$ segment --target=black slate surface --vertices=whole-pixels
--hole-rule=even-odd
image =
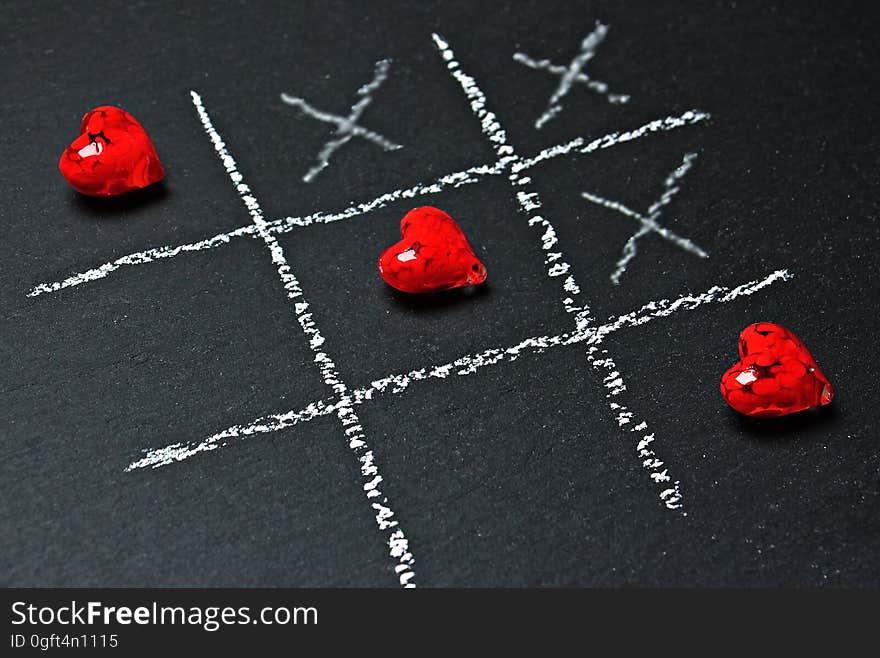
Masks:
[[[878,443],[876,430],[878,174],[878,19],[857,3],[557,3],[210,3],[4,4],[2,34],[0,264],[0,584],[51,586],[393,586],[398,583],[338,421],[331,415],[160,468],[124,471],[146,449],[195,440],[268,413],[295,410],[329,395],[262,242],[242,237],[223,247],[120,270],[102,280],[31,298],[29,289],[143,249],[197,241],[251,221],[194,112],[188,91],[197,90],[269,219],[332,210],[496,158],[430,39],[434,30],[447,37],[464,69],[476,78],[518,149],[526,155],[579,136],[589,139],[699,107],[713,119],[586,156],[556,158],[529,173],[597,319],[620,315],[653,300],[749,281],[785,267],[794,278],[730,303],[706,306],[613,334],[605,341],[628,385],[623,400],[655,433],[655,449],[681,484],[685,514],[665,509],[636,451],[637,435],[618,426],[581,346],[556,349],[460,377],[420,384],[357,408],[414,557],[415,582],[421,585],[878,585]],[[503,176],[416,200],[404,200],[351,220],[284,233],[280,239],[343,377],[350,386],[533,336],[571,330],[555,281],[547,278],[539,239]],[[727,409],[717,390],[719,375],[734,361],[738,331],[757,319],[787,324],[805,340],[838,390],[832,409],[776,422],[752,422]],[[97,204],[75,194],[57,172],[58,155],[75,136],[81,113],[99,104],[123,105],[149,130],[169,174],[159,189],[119,203]],[[490,270],[490,284],[480,293],[414,301],[392,293],[375,273],[375,257],[396,238],[401,214],[421,203],[441,206],[459,219]],[[586,190],[644,211],[687,150],[700,155],[662,221],[712,254],[703,261],[652,235],[617,287],[607,279],[635,222],[580,198]],[[383,56],[395,61],[361,122],[404,146],[391,153],[354,138],[311,185],[301,180],[332,129],[279,102],[280,92],[295,94],[330,112],[345,113]],[[598,19],[612,27],[586,71],[633,99],[617,106],[577,84],[560,115],[538,132],[533,126],[559,79],[513,62],[516,50],[566,65]]]

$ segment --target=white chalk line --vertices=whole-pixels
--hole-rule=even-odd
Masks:
[[[318,154],[317,162],[303,177],[303,181],[309,183],[329,165],[331,157],[340,147],[355,137],[364,138],[386,151],[396,150],[402,147],[376,132],[361,127],[357,123],[364,111],[371,103],[373,99],[372,94],[386,81],[391,63],[390,58],[376,61],[373,80],[359,88],[357,94],[362,97],[351,107],[349,115],[345,117],[318,110],[302,98],[282,93],[280,98],[284,103],[299,108],[306,114],[320,121],[338,126],[334,138],[327,141]]]
[[[395,562],[395,569],[402,587],[415,587],[412,553],[408,549],[408,542],[387,497],[380,488],[383,479],[379,472],[373,451],[369,448],[359,419],[353,407],[348,388],[342,380],[332,359],[322,348],[325,340],[314,321],[299,281],[294,274],[278,240],[268,229],[259,203],[250,187],[245,183],[236,163],[212,122],[198,94],[192,90],[191,97],[202,124],[231,180],[247,209],[259,235],[267,246],[288,298],[292,303],[296,318],[306,336],[324,382],[335,394],[334,410],[343,428],[350,449],[359,461],[365,495],[372,508],[378,528],[387,540],[390,555]]]
[[[129,254],[91,269],[71,275],[65,279],[55,282],[38,284],[26,294],[31,298],[42,294],[56,292],[63,289],[102,279],[124,266],[145,264],[160,260],[174,257],[182,253],[203,251],[227,244],[233,239],[255,233],[255,227],[251,224],[226,233],[222,233],[200,241],[174,246],[163,246]]]
[[[639,139],[654,132],[668,131],[705,121],[711,118],[711,114],[698,110],[688,110],[677,116],[669,116],[648,122],[630,131],[615,131],[588,142],[585,138],[581,137],[544,149],[531,158],[522,159],[511,166],[511,172],[518,173],[532,168],[541,162],[574,152],[582,154],[588,154]]]
[[[155,468],[186,460],[201,453],[210,452],[228,445],[228,439],[241,439],[252,435],[276,432],[313,419],[331,414],[337,411],[334,397],[310,403],[303,410],[270,414],[242,425],[234,425],[198,443],[176,443],[160,448],[145,451],[144,457],[133,462],[126,467],[126,473],[141,468]]]
[[[472,375],[487,367],[515,361],[521,357],[542,354],[552,348],[572,346],[585,342],[591,348],[599,346],[606,337],[622,329],[642,326],[656,319],[668,317],[679,311],[696,309],[701,306],[714,303],[728,303],[738,298],[751,295],[777,282],[790,280],[792,276],[787,270],[781,269],[773,272],[764,278],[743,283],[733,288],[714,286],[699,294],[686,294],[674,299],[663,299],[650,302],[631,312],[611,319],[603,325],[578,331],[551,336],[530,337],[511,346],[484,350],[478,353],[466,355],[449,362],[415,369],[405,373],[389,374],[351,392],[352,403],[356,405],[372,402],[385,395],[401,395],[417,383]],[[332,397],[312,402],[301,409],[270,414],[243,424],[233,425],[203,440],[186,443],[175,443],[159,448],[144,450],[143,456],[130,464],[125,471],[147,468],[157,468],[184,461],[195,456],[221,449],[235,442],[255,436],[274,433],[336,412],[337,403]],[[615,376],[604,383],[617,387]]]
[[[704,259],[710,255],[689,239],[681,236],[658,223],[663,208],[671,202],[680,189],[677,183],[686,175],[696,157],[697,153],[686,153],[681,164],[664,180],[664,192],[650,207],[647,215],[643,215],[616,201],[610,200],[588,192],[583,192],[582,197],[594,203],[618,212],[639,222],[641,227],[628,238],[622,249],[621,256],[617,263],[609,279],[616,285],[620,283],[620,279],[627,269],[629,263],[637,254],[637,240],[651,233],[655,233],[689,253]]]
[[[556,229],[548,220],[535,212],[543,206],[537,191],[529,191],[526,187],[531,181],[522,175],[522,170],[517,170],[515,165],[522,160],[507,139],[507,135],[494,113],[488,110],[486,97],[474,79],[462,70],[446,40],[435,32],[433,39],[451,75],[459,84],[470,103],[471,111],[480,122],[482,131],[488,139],[499,158],[511,172],[508,179],[513,187],[516,200],[523,211],[528,214],[528,225],[542,229],[542,249],[546,252],[545,261],[548,276],[560,279],[566,297],[564,304],[566,311],[575,314],[577,331],[588,325],[589,309],[585,303],[577,307],[575,299],[581,294],[581,290],[570,272],[570,266],[559,249]]]
[[[521,173],[545,161],[571,153],[588,154],[634,140],[656,132],[669,131],[706,120],[710,114],[690,109],[677,117],[671,116],[649,122],[633,130],[625,132],[613,132],[591,141],[580,138],[544,149],[531,158],[511,162],[506,157],[490,164],[478,165],[465,170],[444,175],[432,182],[382,194],[368,201],[350,205],[341,211],[331,213],[320,211],[304,216],[290,216],[267,222],[266,227],[272,234],[283,234],[298,228],[347,220],[364,215],[403,199],[413,199],[423,196],[437,194],[445,190],[479,182],[485,177],[504,174],[509,165],[512,172]],[[141,265],[183,254],[221,247],[240,237],[259,238],[254,225],[250,224],[228,232],[219,234],[201,241],[175,246],[165,246],[132,253],[58,281],[37,284],[26,295],[32,297],[61,290],[102,279],[124,266]]]
[[[532,180],[521,176],[527,165],[508,142],[506,133],[494,113],[488,110],[485,96],[474,78],[463,72],[447,41],[435,33],[434,41],[451,75],[460,85],[470,103],[472,112],[480,122],[482,131],[500,157],[507,159],[511,172],[509,179],[522,209],[529,214],[529,225],[543,228],[542,247],[547,254],[545,262],[549,267],[547,273],[550,278],[563,278],[563,302],[566,312],[573,315],[577,332],[583,332],[591,322],[589,305],[575,301],[581,290],[558,246],[557,232],[547,219],[531,212],[542,207],[538,193],[516,190]],[[587,353],[587,361],[595,371],[604,374],[603,383],[608,391],[606,397],[620,427],[633,421],[634,413],[615,398],[627,389],[613,359],[604,350],[602,359],[596,359],[597,347],[591,346]],[[642,459],[642,466],[648,471],[653,482],[663,487],[658,494],[667,509],[683,512],[680,482],[671,478],[667,469],[661,469],[664,463],[651,451],[653,459]],[[534,160],[551,157],[575,149],[601,149],[611,141],[617,143],[637,138],[646,132],[667,128],[662,119],[657,125],[646,124],[634,132],[618,134],[609,140],[601,139],[585,145],[578,139],[540,154]],[[702,114],[691,111],[671,122],[703,120]],[[597,31],[586,39],[598,44],[604,34],[597,24]],[[634,423],[642,430],[647,430],[647,422]]]

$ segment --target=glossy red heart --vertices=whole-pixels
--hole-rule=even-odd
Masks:
[[[137,120],[123,109],[112,106],[101,106],[85,114],[80,125],[80,134],[62,154],[59,164],[61,172],[73,188],[83,194],[94,196],[113,196],[148,186],[164,179],[164,170],[148,134]]]
[[[483,283],[487,276],[487,270],[477,257],[457,222],[445,212],[435,207],[426,206],[410,210],[402,219],[400,227],[402,239],[384,251],[378,259],[379,273],[386,283],[399,290],[410,293],[427,293]]]
[[[739,344],[740,361],[729,369],[721,378],[721,391],[724,398],[734,410],[750,416],[781,416],[828,404],[832,401],[834,394],[831,384],[821,371],[810,352],[793,332],[777,324],[763,322],[750,325],[741,332]]]

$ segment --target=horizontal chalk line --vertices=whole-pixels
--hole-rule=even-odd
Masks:
[[[747,282],[732,288],[715,285],[702,293],[681,295],[677,298],[652,301],[631,312],[612,319],[600,326],[565,334],[527,338],[513,346],[489,349],[472,355],[466,355],[448,363],[424,367],[406,373],[387,375],[351,392],[351,403],[364,404],[387,394],[402,394],[414,383],[473,374],[485,367],[516,360],[521,356],[539,354],[551,348],[577,345],[581,343],[596,347],[609,335],[624,328],[641,326],[659,318],[668,317],[681,310],[693,310],[709,303],[727,303],[739,298],[751,295],[777,282],[790,280],[793,275],[781,268],[761,279]],[[146,450],[144,456],[128,465],[126,471],[144,468],[156,468],[183,461],[199,454],[211,452],[229,445],[232,441],[275,432],[337,412],[337,401],[332,398],[311,402],[300,410],[293,410],[264,416],[244,424],[234,425],[199,442],[173,444],[160,448]]]
[[[444,175],[432,182],[382,194],[368,201],[352,204],[340,211],[334,212],[319,211],[305,216],[290,216],[265,222],[265,229],[274,234],[282,234],[300,228],[317,224],[327,224],[351,219],[384,207],[399,200],[416,198],[439,193],[446,189],[480,182],[484,177],[502,175],[509,166],[514,173],[522,172],[550,159],[573,153],[586,154],[638,139],[653,133],[672,130],[707,120],[711,115],[695,110],[690,110],[677,117],[667,117],[649,122],[631,131],[610,133],[589,142],[580,138],[544,149],[531,158],[520,160],[512,165],[505,157],[495,162],[476,166],[465,170]],[[61,280],[36,284],[26,295],[32,297],[55,292],[105,278],[123,267],[142,265],[184,254],[222,247],[238,238],[247,237],[261,239],[254,224],[250,224],[198,241],[175,246],[169,245],[131,253],[85,271],[73,274]]]

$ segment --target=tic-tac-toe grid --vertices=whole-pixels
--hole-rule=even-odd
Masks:
[[[601,345],[604,338],[614,332],[709,303],[724,303],[752,293],[791,276],[783,269],[731,288],[714,286],[702,293],[649,302],[632,312],[599,324],[592,318],[582,290],[561,247],[556,229],[540,212],[542,202],[527,173],[541,163],[567,154],[587,154],[654,133],[679,128],[706,120],[709,114],[695,110],[656,120],[629,131],[613,133],[589,142],[581,137],[546,149],[529,158],[518,155],[475,79],[465,73],[447,41],[436,33],[432,39],[455,82],[460,86],[498,160],[444,176],[432,183],[390,192],[337,213],[316,212],[308,216],[266,220],[259,203],[216,127],[202,97],[194,91],[191,97],[199,119],[251,217],[250,225],[191,244],[162,247],[129,255],[55,283],[38,284],[29,294],[38,295],[100,279],[123,267],[174,257],[183,253],[219,247],[242,236],[260,239],[266,245],[298,322],[308,341],[324,381],[333,395],[310,403],[300,409],[276,413],[227,429],[198,442],[178,443],[145,451],[145,455],[129,465],[127,470],[163,466],[223,447],[234,440],[275,431],[325,415],[337,415],[350,449],[359,460],[365,496],[387,545],[401,586],[415,587],[414,555],[393,505],[383,492],[379,458],[369,447],[368,432],[361,426],[355,407],[376,400],[384,394],[398,394],[419,383],[454,376],[469,376],[479,370],[558,347],[574,347],[583,343],[584,358],[601,380],[612,415],[622,431],[631,433],[636,454],[665,508],[685,514],[681,484],[656,449],[656,438],[647,421],[628,408],[621,397],[628,387],[612,356]],[[527,337],[515,345],[491,348],[444,363],[429,365],[404,373],[392,374],[355,389],[343,382],[312,314],[310,303],[276,235],[315,224],[346,220],[372,211],[394,201],[441,193],[445,189],[476,183],[490,176],[506,176],[515,199],[528,218],[528,225],[538,232],[548,278],[559,283],[561,303],[574,324],[553,335]],[[681,168],[667,180],[666,191],[644,217],[621,204],[592,195],[587,198],[638,220],[641,226],[633,237],[654,231],[674,242],[656,221],[659,211],[671,198],[670,192],[693,160],[687,155]]]

